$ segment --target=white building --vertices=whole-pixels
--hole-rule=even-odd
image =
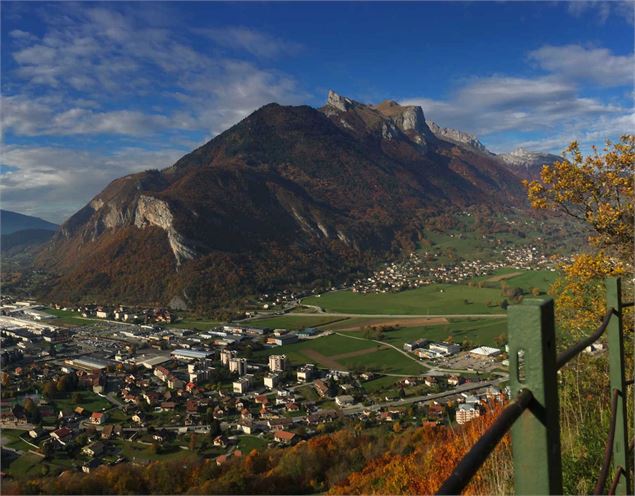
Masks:
[[[252,376],[248,375],[242,377],[233,383],[233,393],[244,394],[250,389]]]
[[[340,395],[335,398],[335,400],[336,404],[341,407],[343,406],[353,404],[354,400],[353,396],[349,395]]]
[[[298,369],[296,373],[298,382],[306,382],[310,381],[314,377],[315,371],[315,366],[312,364],[307,364]]]
[[[270,371],[275,372],[280,372],[285,370],[287,366],[287,359],[286,355],[269,355],[269,367]]]
[[[458,424],[464,424],[480,416],[480,411],[477,406],[473,403],[466,403],[460,405],[456,412],[456,420]]]
[[[269,373],[271,374],[266,374],[264,377],[264,385],[269,389],[274,389],[279,383],[279,375],[274,373]]]
[[[231,358],[229,361],[229,368],[230,372],[235,372],[242,376],[247,375],[247,359],[243,358]]]
[[[461,348],[459,344],[450,343],[444,342],[439,343],[431,343],[428,348],[433,351],[440,353],[444,355],[452,355],[459,352]]]
[[[233,350],[224,349],[220,351],[220,360],[222,365],[227,366],[229,365],[229,360],[236,357],[237,355],[237,351]]]
[[[500,354],[501,350],[497,348],[489,347],[485,346],[481,346],[474,349],[470,350],[470,354],[475,355],[479,357],[492,357]]]

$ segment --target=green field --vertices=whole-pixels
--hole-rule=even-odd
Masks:
[[[408,358],[392,348],[384,348],[375,352],[364,355],[340,359],[336,360],[350,370],[367,370],[375,372],[390,374],[413,375],[425,374],[429,369]]]
[[[509,268],[501,268],[491,275],[474,278],[473,282],[484,282],[484,287],[471,286],[467,284],[437,284],[396,293],[378,293],[364,294],[347,291],[339,291],[326,293],[320,296],[312,296],[304,299],[302,303],[318,306],[329,312],[361,314],[406,315],[447,314],[487,314],[504,313],[499,304],[505,298],[501,292],[501,281],[487,281],[493,277],[516,272],[522,273],[504,281],[509,287],[521,287],[528,295],[532,288],[539,288],[544,294],[558,276],[558,272],[547,270],[533,271]]]
[[[302,352],[312,349],[328,357],[335,355],[373,348],[377,346],[376,344],[335,335],[330,335],[314,339],[301,341],[297,343],[266,349],[255,353],[255,356],[268,356],[274,354],[286,354],[294,365],[298,365],[306,363],[313,363],[316,361]]]
[[[42,457],[31,453],[25,453],[9,464],[7,472],[14,477],[19,478],[38,476],[41,476],[41,470],[40,465],[43,459]]]
[[[20,437],[23,433],[26,435],[27,431],[23,430],[15,429],[2,429],[0,433],[0,437],[2,438],[2,446],[16,450],[28,450],[33,447],[31,446],[21,440]]]
[[[248,325],[260,328],[268,328],[275,329],[279,328],[292,330],[303,329],[309,327],[316,327],[345,320],[346,318],[331,317],[309,314],[305,316],[290,315],[261,319],[249,321],[247,324]]]
[[[381,390],[387,389],[393,386],[399,379],[395,377],[387,376],[382,376],[363,383],[362,382],[362,386],[367,393],[371,394]]]
[[[327,293],[319,297],[309,297],[302,301],[307,304],[320,306],[326,311],[361,314],[409,315],[444,314],[487,314],[504,313],[498,304],[502,299],[500,289],[470,287],[466,285],[435,284],[430,286],[405,291],[397,293],[379,293],[365,294],[342,291]]]
[[[237,448],[241,450],[244,455],[248,454],[254,449],[259,450],[263,449],[267,447],[267,440],[254,436],[244,435],[239,437]]]
[[[151,460],[174,461],[178,460],[187,461],[192,461],[198,458],[198,454],[192,451],[182,449],[174,444],[163,445],[160,453],[153,453],[151,446],[132,441],[122,440],[116,440],[115,443],[121,450],[121,454],[131,460]]]
[[[384,332],[382,340],[402,349],[404,343],[413,341],[421,338],[425,338],[435,341],[444,341],[451,335],[455,343],[459,343],[468,340],[477,345],[496,346],[495,337],[507,334],[507,319],[485,319],[467,318],[465,319],[453,319],[447,324],[428,326],[406,327]],[[365,337],[364,331],[346,331],[346,334],[359,337]]]
[[[73,311],[56,309],[47,307],[43,310],[48,314],[54,315],[59,318],[51,320],[51,324],[62,326],[84,326],[92,323],[101,321],[101,319],[93,318],[85,318],[81,316],[81,314]]]
[[[77,392],[80,396],[82,400],[78,403],[73,403],[72,398],[75,393],[70,393],[64,398],[55,399],[54,401],[55,407],[59,410],[73,410],[76,406],[80,406],[91,412],[100,411],[107,409],[112,405],[107,400],[90,391],[79,391]]]
[[[217,327],[222,324],[220,321],[212,320],[207,320],[187,319],[187,318],[171,324],[168,327],[177,328],[189,329],[208,330]]]
[[[309,350],[313,350],[328,358],[334,359],[343,369],[358,370],[368,370],[378,372],[398,374],[417,374],[426,371],[424,369],[400,353],[392,349],[387,349],[376,343],[366,340],[353,339],[349,337],[336,335],[330,335],[312,340],[308,340],[297,343],[260,351],[255,356],[267,356],[273,354],[286,354],[292,364],[297,365],[308,363],[312,363],[324,368],[331,368],[332,364],[327,361],[321,361],[316,357],[311,355]],[[338,358],[339,355],[347,354],[360,351],[361,355]]]

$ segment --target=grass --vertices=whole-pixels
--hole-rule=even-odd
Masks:
[[[239,438],[237,447],[245,454],[249,454],[253,449],[259,450],[263,449],[267,447],[267,440],[254,436],[244,435]]]
[[[362,384],[363,389],[369,394],[375,393],[382,390],[391,388],[398,380],[396,377],[386,376],[382,376],[363,383]]]
[[[102,321],[102,319],[90,318],[85,318],[76,312],[68,310],[60,310],[48,307],[44,309],[45,312],[59,317],[51,321],[51,323],[56,325],[79,326],[83,326],[92,323]]]
[[[218,327],[221,323],[220,321],[212,320],[205,320],[187,319],[187,318],[178,322],[170,324],[169,327],[176,328],[208,330]]]
[[[315,339],[268,349],[257,352],[255,356],[268,356],[274,354],[286,354],[291,362],[296,364],[311,363],[315,363],[315,359],[303,353],[305,351],[311,349],[316,351],[326,356],[330,356],[372,348],[376,346],[376,344],[357,340],[353,340],[342,336],[334,335],[330,335]]]
[[[310,314],[305,314],[308,316],[296,316],[292,315],[288,316],[282,316],[249,321],[248,325],[260,328],[270,328],[272,329],[281,328],[293,330],[302,329],[309,327],[314,327],[323,326],[328,324],[345,320],[345,318],[329,317]]]
[[[130,460],[134,460],[152,461],[156,460],[167,461],[173,461],[180,460],[184,461],[198,459],[198,454],[192,451],[182,449],[175,445],[168,445],[162,446],[163,451],[156,454],[152,452],[151,446],[132,441],[122,440],[114,441],[121,450],[121,454]]]
[[[434,341],[445,341],[450,335],[457,344],[467,340],[477,345],[496,346],[496,337],[507,334],[507,319],[488,319],[466,318],[451,320],[448,324],[414,327],[406,327],[391,331],[384,332],[382,340],[402,349],[404,343],[410,342],[423,337]],[[365,337],[364,331],[350,331],[345,333],[359,337]]]
[[[315,389],[312,385],[308,384],[298,388],[296,390],[305,400],[310,401],[315,401],[319,400],[319,396]]]
[[[40,465],[43,459],[42,457],[31,453],[26,453],[13,460],[6,471],[15,478],[21,478],[37,476],[41,475]]]
[[[255,355],[264,357],[273,354],[286,354],[293,364],[313,363],[324,368],[331,368],[329,363],[323,363],[305,352],[309,350],[314,350],[327,357],[331,357],[344,368],[353,369],[364,369],[379,372],[401,374],[422,374],[423,368],[393,349],[380,349],[380,345],[374,342],[349,338],[345,336],[331,335],[316,339],[260,351]],[[350,357],[337,358],[338,355],[363,350],[370,350],[366,354]]]
[[[339,359],[338,362],[350,369],[365,369],[379,372],[388,373],[410,375],[417,375],[425,373],[428,369],[423,367],[394,349],[384,348],[372,353],[364,355]]]
[[[23,430],[15,429],[2,429],[0,434],[2,438],[3,442],[2,446],[16,450],[28,450],[33,448],[29,445],[21,440],[20,436],[24,434],[26,435],[27,431]]]
[[[65,398],[56,398],[54,401],[55,407],[59,410],[74,410],[75,406],[80,406],[91,412],[98,412],[108,408],[112,405],[107,400],[90,391],[78,391],[69,393]],[[80,394],[81,402],[75,403],[72,399],[75,393]]]
[[[470,287],[466,285],[435,284],[430,286],[405,291],[397,293],[379,293],[365,294],[342,291],[327,293],[319,297],[311,297],[304,299],[305,303],[321,306],[327,311],[361,314],[409,315],[444,314],[483,314],[504,313],[498,304],[502,299],[500,289]]]

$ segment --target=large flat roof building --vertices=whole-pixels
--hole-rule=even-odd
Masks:
[[[194,360],[206,358],[212,355],[214,353],[211,351],[203,351],[183,349],[176,349],[171,354],[173,358],[184,360]]]

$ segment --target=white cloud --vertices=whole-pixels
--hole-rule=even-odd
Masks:
[[[414,98],[403,101],[404,104],[421,105],[427,118],[447,127],[453,127],[483,136],[498,132],[514,130],[527,132],[538,130],[549,130],[579,119],[589,119],[602,114],[622,112],[622,108],[605,104],[593,99],[578,96],[575,86],[556,79],[547,77],[534,79],[533,78],[494,77],[474,79],[461,88],[447,100],[436,100],[421,98]]]
[[[569,13],[575,17],[579,17],[585,14],[589,13],[593,15],[599,24],[605,24],[611,15],[621,18],[630,24],[634,24],[635,17],[635,4],[632,0],[622,1],[617,1],[613,0],[607,1],[596,0],[584,1],[576,0],[567,2],[567,9]]]
[[[153,168],[163,168],[173,164],[186,150],[169,148],[151,151],[138,148],[123,148],[110,153],[103,153],[59,147],[6,145],[2,151],[2,165],[8,167],[8,172],[1,174],[0,191],[2,208],[44,217],[55,222],[62,222],[90,200],[94,195],[105,187],[110,181],[127,174]]]
[[[615,55],[605,48],[585,48],[578,45],[570,45],[558,46],[546,45],[529,53],[529,59],[535,62],[543,69],[557,76],[570,81],[589,82],[605,86],[633,85],[634,80],[635,60],[635,54],[623,55]]]
[[[18,67],[8,74],[9,86],[16,89],[4,103],[12,109],[4,113],[4,128],[23,135],[63,135],[108,133],[138,136],[180,128],[201,130],[211,136],[232,125],[260,106],[270,102],[295,103],[302,101],[306,96],[290,76],[240,60],[215,56],[195,49],[188,37],[148,22],[142,10],[128,11],[126,15],[116,10],[93,6],[61,11],[47,16],[49,27],[43,36],[31,38],[28,44],[21,43],[11,54]],[[260,50],[265,55],[289,53],[295,45],[245,28],[231,28],[224,32],[223,40],[240,38],[244,49]],[[137,105],[133,97],[151,98],[161,94],[169,110],[159,109],[149,114],[147,103]],[[109,104],[109,110],[87,109],[80,101],[104,102]],[[56,95],[62,101],[48,107],[42,103],[42,95]]]
[[[300,44],[283,40],[255,30],[242,26],[229,26],[220,28],[199,29],[194,31],[213,40],[220,45],[230,48],[242,50],[250,53],[258,57],[262,57],[269,58],[281,55],[293,55],[299,52],[303,48]]]

